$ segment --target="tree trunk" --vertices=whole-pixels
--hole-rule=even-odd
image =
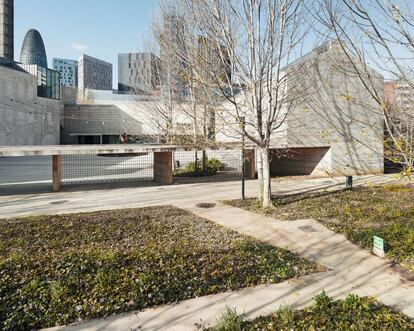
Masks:
[[[263,167],[262,152],[260,148],[256,150],[257,158],[257,166],[258,178],[259,196],[260,201],[263,201]]]
[[[271,198],[271,190],[270,171],[270,167],[269,150],[266,148],[262,148],[261,151],[262,156],[263,172],[263,186],[262,184],[263,196],[262,202],[263,204],[263,208],[267,208],[271,207],[272,203]]]

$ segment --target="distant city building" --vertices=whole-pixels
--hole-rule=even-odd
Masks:
[[[40,33],[34,29],[30,29],[26,34],[22,46],[20,60],[21,63],[27,65],[37,65],[44,68],[48,67],[46,52],[43,40]]]
[[[10,60],[14,60],[14,0],[0,0],[0,56]]]
[[[188,82],[184,79],[187,66],[182,59],[177,53],[181,53],[183,56],[186,52],[186,48],[184,39],[185,31],[183,20],[179,15],[163,15],[163,28],[160,43],[160,56],[162,65],[161,78],[161,89],[163,93],[172,92],[173,96],[179,100],[188,96]],[[174,50],[170,45],[174,45]]]
[[[78,61],[78,86],[79,96],[83,98],[86,89],[97,90],[112,90],[112,64],[92,57],[87,55],[82,55]]]
[[[118,55],[118,81],[119,79],[118,88],[119,92],[123,92],[133,94],[151,93],[154,89],[158,87],[160,83],[160,67],[161,63],[158,57],[151,53],[127,53]]]
[[[58,58],[54,58],[53,61],[53,68],[54,70],[59,72],[60,74],[60,85],[70,87],[76,87],[77,85],[78,67],[78,62],[75,60],[62,59]]]
[[[414,89],[408,82],[400,81],[393,81],[385,83],[384,87],[385,91],[385,99],[389,107],[396,108],[400,111],[410,111],[414,113]]]

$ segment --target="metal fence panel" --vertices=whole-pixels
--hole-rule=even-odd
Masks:
[[[147,153],[149,154],[137,155],[114,156],[112,155],[76,155],[62,156],[62,184],[81,184],[105,182],[147,181],[152,181],[154,177],[153,170],[153,161],[154,163],[153,153]]]
[[[62,156],[62,185],[81,184],[89,184],[107,182],[150,181],[154,180],[154,153],[148,153],[140,155],[72,155]],[[208,175],[231,176],[237,176],[241,175],[242,169],[241,161],[242,155],[241,151],[229,150],[207,150],[206,155],[207,159],[215,165],[217,171],[214,171]],[[197,155],[199,171],[198,175],[202,175],[202,167],[203,151],[191,151],[187,152],[173,152],[173,170],[175,176],[194,176],[195,160]]]
[[[226,175],[228,176],[241,175],[242,169],[242,155],[241,151],[229,150],[206,150],[207,166],[212,165],[217,166],[216,171],[209,175]],[[195,171],[195,161],[197,158],[198,168],[198,174],[202,175],[202,169],[203,151],[192,151],[188,152],[174,152],[174,172],[176,176],[193,176]]]

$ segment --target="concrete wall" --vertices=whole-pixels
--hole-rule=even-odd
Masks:
[[[299,148],[284,150],[272,151],[271,172],[272,176],[282,176],[305,175],[325,175],[330,173],[332,156],[330,148],[321,147],[321,148],[314,147],[316,148]]]
[[[60,138],[60,113],[63,108],[59,100],[46,99],[37,97],[37,77],[20,71],[0,66],[0,146],[29,145],[46,145],[59,144]]]
[[[62,130],[62,144],[78,144],[78,138],[73,134],[85,135],[89,135],[93,134],[98,135],[109,135],[118,136],[125,131],[130,136],[139,136],[143,134],[142,127],[142,123],[115,105],[66,105],[64,111],[64,126]]]
[[[289,93],[297,100],[294,109],[287,122],[287,147],[331,147],[331,175],[347,175],[377,173],[382,173],[384,161],[383,140],[383,121],[381,109],[366,90],[348,60],[336,44],[328,46],[323,52],[316,52],[314,56],[287,71],[294,74],[294,79],[290,79]],[[383,84],[383,77],[372,71],[373,82],[378,85],[378,90],[382,90]]]

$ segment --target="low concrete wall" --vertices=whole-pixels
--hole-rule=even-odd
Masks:
[[[314,175],[325,175],[331,171],[330,161],[331,155],[330,148],[326,147],[314,148],[298,148],[287,150],[279,150],[280,157],[274,153],[271,162],[271,175],[276,176]]]

